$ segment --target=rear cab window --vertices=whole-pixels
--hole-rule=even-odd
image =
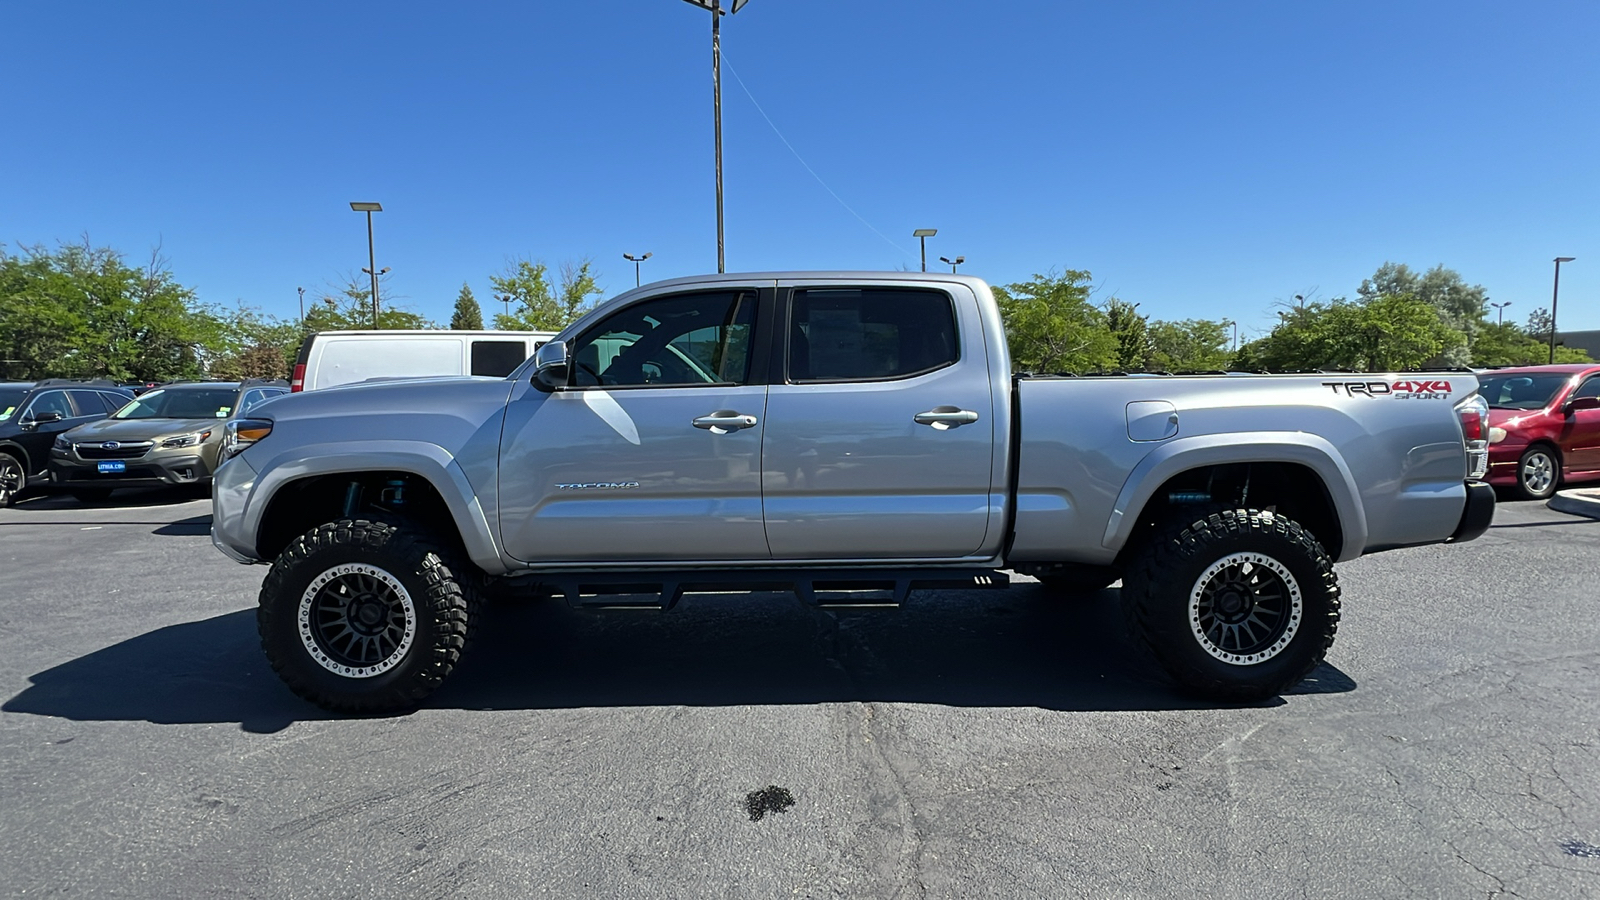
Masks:
[[[793,295],[787,339],[788,380],[795,383],[896,380],[925,374],[954,364],[960,357],[954,306],[949,296],[938,290],[887,288],[832,289],[797,289]]]

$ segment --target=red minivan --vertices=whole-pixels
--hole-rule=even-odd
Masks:
[[[1560,484],[1600,479],[1600,364],[1581,364],[1533,366],[1492,370],[1481,375],[1479,392],[1489,404],[1490,441],[1488,483],[1512,488],[1526,499],[1545,499],[1554,494]]]

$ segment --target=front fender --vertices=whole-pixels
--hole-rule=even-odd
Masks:
[[[1317,435],[1301,432],[1248,432],[1206,435],[1175,439],[1160,446],[1144,457],[1130,473],[1117,497],[1104,534],[1103,547],[1119,551],[1130,537],[1140,514],[1157,490],[1171,478],[1188,470],[1212,465],[1259,462],[1285,462],[1303,464],[1318,474],[1330,495],[1344,537],[1338,562],[1360,556],[1368,537],[1368,525],[1355,480],[1334,445]]]
[[[265,458],[247,452],[245,456],[257,474],[246,493],[243,513],[236,517],[232,545],[255,548],[260,522],[277,491],[287,484],[309,477],[350,472],[385,471],[405,472],[423,478],[435,488],[445,502],[470,559],[486,573],[497,575],[508,572],[493,532],[473,486],[455,458],[441,446],[421,441],[389,440],[366,440],[348,444],[335,442],[289,447]]]

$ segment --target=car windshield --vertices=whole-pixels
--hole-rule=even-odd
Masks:
[[[27,392],[25,388],[9,388],[0,390],[0,422],[9,420],[15,413],[17,408],[21,403]]]
[[[181,419],[225,418],[231,413],[237,390],[233,388],[218,389],[170,389],[150,391],[137,398],[113,415],[117,419],[137,419],[158,418]]]
[[[1492,375],[1480,380],[1479,392],[1492,408],[1526,410],[1540,409],[1546,406],[1557,391],[1569,381],[1571,376],[1567,374],[1551,373],[1547,374],[1514,374]]]

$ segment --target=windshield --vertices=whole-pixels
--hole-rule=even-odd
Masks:
[[[158,418],[181,419],[226,418],[231,413],[237,390],[233,388],[217,389],[178,389],[156,390],[145,393],[114,414],[113,419],[137,419]]]
[[[1484,377],[1480,382],[1479,391],[1491,408],[1526,410],[1540,409],[1546,406],[1557,391],[1567,384],[1571,376],[1567,374],[1552,373],[1548,374],[1509,374]]]
[[[27,388],[0,389],[0,422],[8,420],[14,415],[18,406],[26,395]]]

